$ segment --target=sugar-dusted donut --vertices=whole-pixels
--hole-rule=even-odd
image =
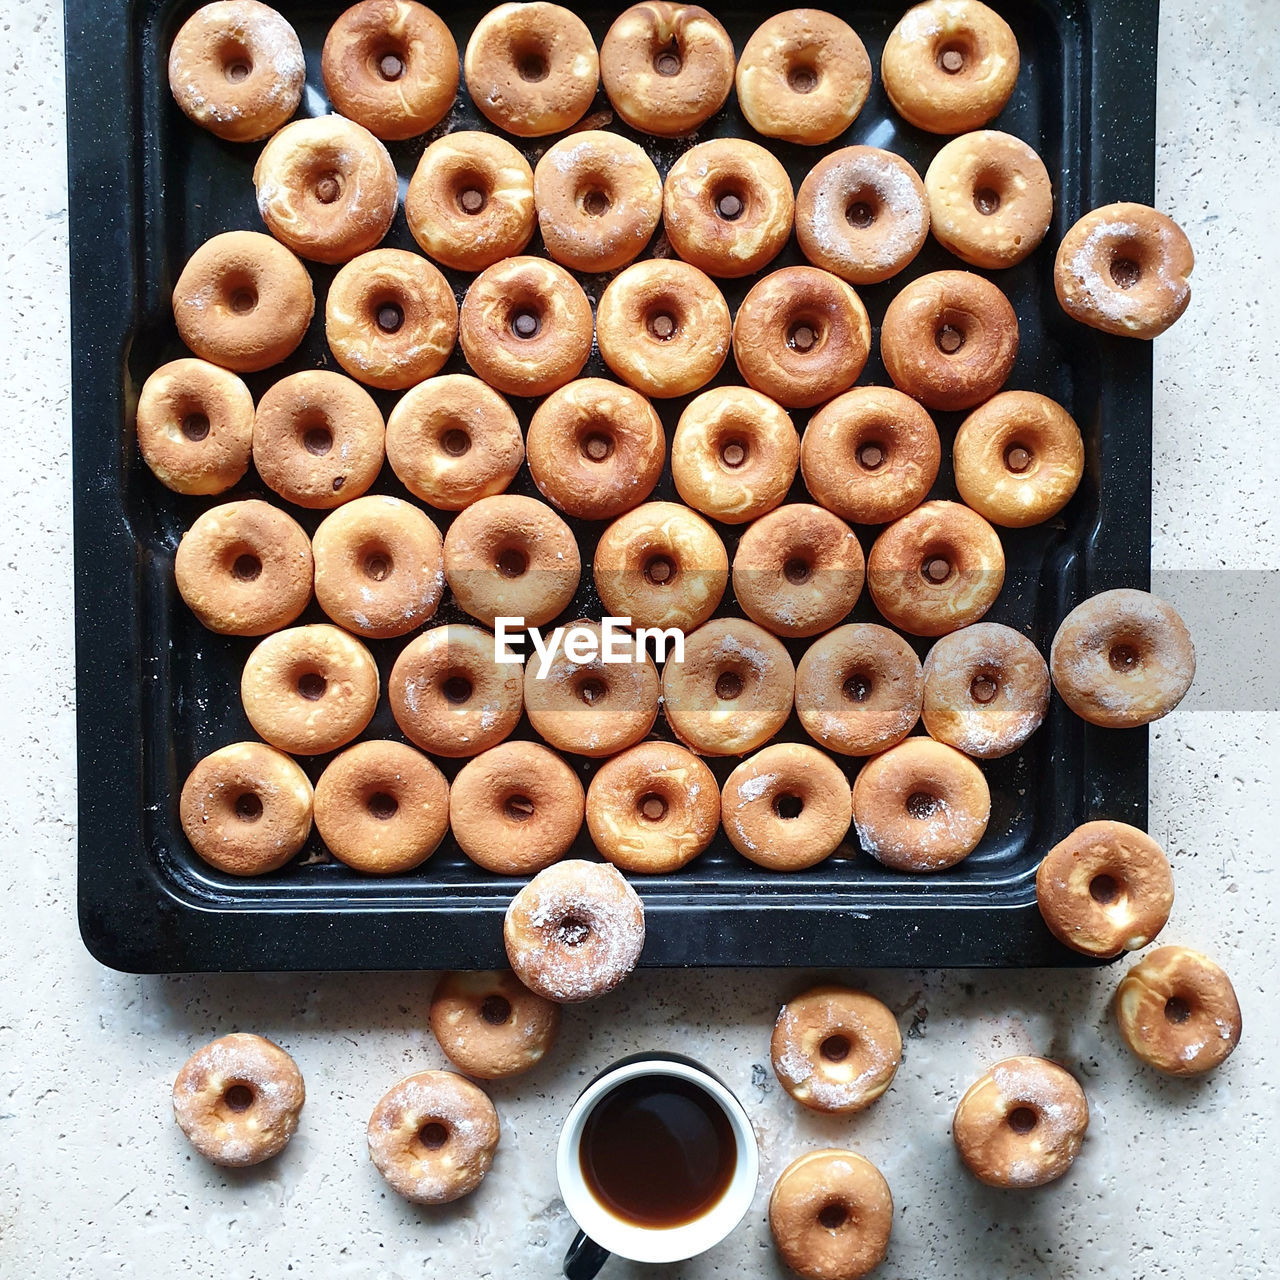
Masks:
[[[443,1052],[458,1069],[480,1079],[505,1078],[526,1072],[541,1062],[556,1040],[561,1018],[559,1005],[530,991],[509,971],[491,972],[462,971],[445,973],[434,988],[428,1015],[430,1027]]]

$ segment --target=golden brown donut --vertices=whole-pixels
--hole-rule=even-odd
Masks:
[[[358,499],[327,516],[314,533],[315,590],[318,603],[331,620],[362,637],[386,639],[407,634],[434,616],[444,590],[443,542],[435,523],[415,505],[390,496],[378,495]]]
[[[1010,267],[1026,259],[1039,245],[1048,231],[1053,211],[1052,183],[1043,162],[1034,149],[1019,139],[1001,131],[985,130],[966,134],[942,146],[924,174],[932,231],[942,245],[970,265],[990,269]]]
[[[532,169],[518,150],[504,139],[478,131],[458,131],[434,141],[424,152],[409,184],[405,202],[406,219],[412,234],[424,252],[446,266],[465,271],[480,271],[525,249],[536,226]]]
[[[720,796],[716,778],[702,761],[678,744],[647,740],[605,762],[589,782],[586,803],[586,822],[591,838],[601,856],[628,873],[667,873],[680,869],[708,847],[719,828]]]
[[[1194,252],[1184,232],[1172,219],[1153,209],[1136,203],[1117,203],[1088,212],[1065,234],[1055,258],[1054,282],[1060,305],[1075,320],[1111,334],[1150,340],[1165,331],[1183,314],[1190,300],[1189,278],[1194,266]]]
[[[803,180],[796,198],[795,223],[799,246],[809,262],[857,285],[877,283],[896,275],[918,255],[929,231],[929,209],[922,181],[908,162],[893,153],[871,146],[851,146],[835,151],[818,162]]]
[[[273,384],[260,399],[254,423],[253,459],[261,479],[282,498],[306,508],[325,509],[336,507],[364,494],[378,476],[384,457],[385,429],[381,412],[367,391],[351,379],[329,370],[307,370],[288,376]]]
[[[1084,470],[1084,447],[1078,426],[1065,409],[1047,397],[1030,391],[1001,392],[968,415],[955,435],[953,454],[956,485],[963,500],[992,523],[1007,527],[1025,527],[1042,522],[1057,514],[1076,492]]]
[[[1120,589],[1100,593],[1080,604],[1066,616],[1055,635],[1050,652],[1050,670],[1055,688],[1071,710],[1091,723],[1111,729],[1145,725],[1172,712],[1189,689],[1195,674],[1195,652],[1189,632],[1177,612],[1163,600],[1140,590]]]
[[[235,374],[202,360],[187,358],[165,363],[147,378],[139,395],[136,414],[136,429],[141,456],[155,476],[168,488],[179,493],[201,495],[221,493],[239,481],[247,470],[251,451],[254,408],[251,392]]]
[[[312,829],[313,786],[292,758],[260,742],[240,742],[214,751],[195,766],[183,785],[179,808],[181,827],[196,853],[206,862],[229,875],[246,876],[265,874],[285,866],[301,849]]]
[[[725,835],[743,857],[770,870],[791,871],[809,868],[826,859],[842,843],[851,821],[850,788],[841,768],[813,746],[789,742],[770,745],[743,761],[729,775],[721,792],[721,814]]]
[[[923,721],[930,736],[981,760],[1002,757],[1019,748],[1042,723],[1048,707],[1050,686],[1048,667],[1034,644],[1024,634],[996,623],[978,623],[944,635],[931,648],[924,662]]]
[[[603,379],[589,378],[572,382],[549,395],[536,409],[528,428],[526,445],[530,474],[545,498],[564,513],[583,519],[613,519],[647,499],[661,476],[666,446],[662,423],[652,405],[641,395],[627,387]]]
[[[256,732],[272,745],[296,755],[320,755],[340,748],[365,730],[376,708],[380,678],[372,656],[362,643],[338,628],[322,623],[281,630],[261,641],[247,659],[241,678],[241,696],[246,716]]]
[[[519,665],[496,662],[494,635],[473,626],[452,624],[424,632],[405,646],[397,657],[388,680],[388,698],[394,718],[405,736],[424,750],[445,757],[467,757],[489,749],[508,737],[518,723],[523,705],[523,674]]]
[[[1147,946],[1166,924],[1174,899],[1174,884],[1168,860],[1158,843],[1138,828],[1116,821],[1089,821],[1078,827],[1046,853],[1036,876],[1037,902],[1046,925],[1058,940],[1082,954],[1105,958]]]
[[[838,277],[814,267],[802,266],[779,269],[756,284],[740,304],[733,327],[733,350],[740,371],[748,384],[789,408],[815,406],[848,389],[861,373],[870,352],[871,334],[867,312],[855,291]]]
[[[794,689],[794,665],[782,643],[756,624],[737,618],[717,618],[687,635],[683,663],[667,662],[663,671],[663,706],[668,723],[679,740],[702,756],[743,755],[760,747],[779,731],[791,712]]]
[[[905,639],[878,624],[852,623],[833,630],[810,646],[796,667],[795,708],[806,731],[824,747],[845,755],[871,756],[901,742],[918,723],[925,689],[920,660]]]
[[[930,0],[909,10],[890,33],[882,55],[881,72],[886,92],[898,113],[910,123],[931,133],[950,134],[979,129],[1001,112],[1015,88],[1020,62],[1017,40],[1006,21],[979,0]]]
[[[465,854],[485,870],[506,875],[530,875],[559,860],[568,850],[581,830],[585,803],[584,787],[568,764],[546,747],[535,742],[509,740],[470,759],[455,778],[450,794],[450,821],[456,841]]]
[[[168,71],[169,86],[179,107],[194,123],[231,142],[252,142],[269,136],[292,116],[300,103],[305,77],[305,60],[297,33],[281,14],[256,0],[216,0],[201,7],[181,26],[169,52]]]
[[[554,619],[569,603],[578,587],[581,565],[577,543],[571,530],[549,506],[525,496],[503,495],[478,500],[459,513],[447,531],[444,543],[444,564],[447,581],[460,608],[491,627],[498,616],[523,618],[525,626],[540,626]]]
[[[870,760],[859,773],[852,791],[853,822],[863,848],[884,865],[903,872],[931,872],[951,868],[970,854],[984,835],[990,814],[990,793],[982,772],[968,757],[951,747],[926,738],[911,737]]]
[[[432,10],[412,0],[363,0],[345,11],[329,30],[322,50],[322,71],[326,92],[336,111],[368,129],[378,138],[392,140],[411,138],[429,131],[447,115],[456,97],[459,83],[458,50],[449,28]]]
[[[811,146],[829,142],[847,129],[860,112],[870,90],[872,73],[866,49],[852,27],[833,14],[818,9],[796,9],[771,16],[755,30],[745,45],[736,72],[736,86],[740,107],[749,124],[761,135]]]
[[[1127,1046],[1142,1062],[1166,1074],[1177,1076],[1200,1075],[1217,1067],[1234,1051],[1242,1032],[1241,1010],[1228,975],[1208,957],[1183,946],[1167,946],[1154,949],[1129,971],[1118,987],[1115,1002],[1116,1023]]]
[[[788,1001],[778,1015],[771,1037],[771,1060],[776,1077],[791,1097],[812,1110],[845,1114],[863,1111],[883,1095],[891,1083],[901,1060],[902,1042],[896,1018],[888,1007],[868,993],[834,985],[819,985]]]
[[[881,331],[881,354],[892,382],[900,389],[934,410],[967,410],[991,397],[1003,386],[1013,368],[1019,345],[1019,329],[1013,308],[999,288],[986,279],[969,272],[938,271],[911,282],[894,297],[886,311]]]
[[[450,285],[436,268],[418,255],[395,249],[383,249],[364,254],[344,266],[331,283],[326,299],[326,339],[336,360],[351,376],[368,385],[389,390],[402,390],[436,374],[451,354],[457,337],[458,307]]]
[[[539,1063],[554,1044],[560,1024],[560,1006],[528,990],[510,971],[490,972],[461,971],[444,974],[434,989],[428,1014],[431,1031],[448,1059],[465,1074],[483,1079],[499,1079],[521,1074]]]
[[[623,121],[642,132],[663,137],[675,137],[693,132],[724,105],[734,81],[735,56],[732,41],[721,23],[703,7],[653,0],[628,7],[611,25],[600,48],[600,74],[610,102]]]
[[[652,259],[630,265],[610,282],[597,304],[596,327],[601,356],[614,374],[645,395],[663,398],[687,394],[701,388],[719,372],[730,349],[732,324],[727,304],[716,285],[700,269],[679,260]]]
[[[324,263],[343,263],[373,248],[387,235],[399,198],[396,171],[386,147],[364,127],[335,114],[293,122],[273,136],[259,156],[253,175],[259,210],[270,232],[301,257]]]
[[[311,544],[304,530],[286,513],[256,499],[222,504],[201,514],[180,540],[174,563],[176,583],[183,600],[206,628],[224,634],[261,636],[291,624],[302,612],[311,598],[314,566]]]
[[[599,80],[598,54],[591,34],[581,19],[567,8],[540,0],[523,3],[504,3],[489,11],[475,26],[466,48],[463,67],[467,88],[476,107],[496,126],[520,137],[538,137],[567,130],[583,116],[594,98]]]
[[[737,601],[748,617],[776,634],[787,638],[808,637],[831,629],[851,612],[863,588],[864,557],[856,535],[842,520],[817,505],[798,503],[785,505],[753,522],[741,536],[732,564],[732,580]]]
[[[776,508],[785,498],[794,480],[802,445],[790,417],[782,407],[761,393],[744,387],[721,386],[696,396],[680,416],[672,443],[672,474],[677,491],[688,505],[723,523],[738,524],[750,521]]]
[[[607,131],[589,130],[571,134],[545,150],[534,171],[534,194],[539,226],[548,255],[564,265],[580,272],[610,272],[633,260],[647,245],[661,218],[662,182],[651,160],[640,145]]]
[[[709,523],[678,503],[656,502],[645,504],[618,518],[606,529],[596,545],[593,569],[595,586],[604,609],[610,616],[630,618],[632,627],[678,628],[687,632],[703,623],[717,608],[728,582],[729,561],[723,542]]]
[[[563,1004],[599,997],[618,986],[637,965],[646,936],[643,901],[615,867],[581,860],[569,860],[543,870],[513,897],[504,919],[504,939],[509,962],[521,982],[543,997]]]
[[[761,146],[743,139],[719,138],[695,145],[680,156],[668,171],[663,193],[663,217],[665,233],[679,256],[711,276],[737,278],[755,273],[777,256],[790,235],[794,210],[794,198],[790,180],[779,160]]]
[[[302,341],[314,311],[314,295],[309,272],[292,252],[265,234],[247,231],[233,231],[214,236],[193,253],[179,276],[173,295],[174,318],[182,341],[196,355],[212,363],[241,373],[262,370],[287,358]]]
[[[580,285],[558,264],[531,257],[513,257],[488,268],[471,283],[460,309],[459,339],[471,369],[494,388],[509,395],[532,397],[545,395],[577,377],[591,353],[593,326],[590,304]]]

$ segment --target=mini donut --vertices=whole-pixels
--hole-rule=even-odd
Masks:
[[[1024,141],[1001,131],[987,130],[964,134],[941,147],[924,174],[933,234],[945,248],[970,265],[988,269],[1008,268],[1024,260],[1040,245],[1048,230],[1053,214],[1052,182],[1040,156]]]
[[[168,79],[175,101],[189,119],[219,137],[234,142],[253,142],[271,135],[291,117],[299,106],[305,79],[305,62],[301,44],[292,26],[280,13],[256,0],[216,0],[201,7],[181,26],[169,52]]]
[[[200,515],[180,540],[174,562],[175,581],[183,600],[205,627],[221,634],[258,636],[286,627],[302,613],[312,596],[313,560],[311,545],[304,530],[287,513],[255,499],[214,506]]]
[[[1118,987],[1115,1000],[1116,1023],[1127,1046],[1142,1062],[1168,1075],[1196,1076],[1217,1068],[1235,1049],[1242,1032],[1241,1011],[1232,985],[1226,973],[1208,957],[1183,946],[1165,946],[1153,950],[1128,972]]]
[[[892,299],[885,313],[881,331],[881,354],[892,382],[900,389],[934,410],[966,410],[990,398],[1003,386],[1013,368],[1019,345],[1018,323],[1011,304],[998,286],[970,272],[938,271],[910,282]]]
[[[313,535],[316,601],[333,622],[363,637],[385,639],[407,634],[434,616],[444,590],[443,541],[435,524],[418,507],[394,497],[379,495],[358,499],[325,517]]]
[[[732,563],[732,580],[737,601],[748,617],[778,635],[789,638],[814,636],[840,623],[851,612],[861,592],[864,578],[864,556],[855,533],[844,521],[819,506],[799,503],[782,506],[752,523],[742,535]]]
[[[845,131],[861,111],[871,87],[872,69],[864,44],[849,25],[831,13],[814,9],[796,9],[771,16],[754,31],[743,49],[735,79],[739,103],[748,122],[760,135],[809,146],[829,142]]]
[[[565,266],[581,272],[610,272],[633,260],[647,245],[661,218],[662,181],[644,149],[632,141],[606,131],[590,130],[571,134],[545,150],[534,171],[534,194],[539,226],[548,255]]]
[[[497,662],[494,635],[475,627],[453,624],[432,629],[414,638],[397,656],[388,680],[388,698],[395,721],[410,742],[433,754],[453,758],[470,756],[489,749],[508,737],[518,723],[523,705],[523,683],[520,665]]]
[[[410,231],[424,252],[448,268],[476,272],[524,251],[536,226],[532,169],[518,150],[504,139],[479,131],[458,131],[434,141],[424,152],[409,183],[404,208]]]
[[[1090,723],[1111,729],[1145,725],[1172,712],[1189,689],[1195,674],[1195,652],[1189,632],[1177,612],[1163,600],[1140,590],[1120,589],[1103,592],[1081,603],[1066,616],[1055,635],[1050,652],[1050,670],[1055,688],[1071,710]]]
[[[929,232],[929,208],[921,178],[905,159],[879,148],[859,145],[842,148],[821,159],[803,180],[796,198],[795,223],[798,243],[807,260],[851,283],[861,285],[879,283],[897,274],[917,256]]]
[[[1045,1185],[1066,1173],[1078,1155],[1089,1120],[1089,1109],[1083,1090],[1071,1074],[1057,1064],[1039,1057],[1021,1056],[1000,1061],[968,1089],[957,1106],[952,1125],[953,1139],[962,1161],[974,1176],[991,1187],[1030,1188]]]
[[[646,874],[668,873],[682,868],[709,846],[719,828],[720,796],[718,784],[708,766],[683,747],[669,742],[649,741],[637,745],[605,762],[592,778],[587,791],[585,823],[599,854],[624,872]]]
[[[516,415],[504,398],[478,379],[454,373],[430,379],[410,389],[394,406],[386,423],[386,457],[397,477],[414,496],[441,510],[459,510],[484,497],[500,495],[514,479],[524,459],[524,442]]]
[[[300,851],[312,830],[313,798],[311,782],[293,760],[274,748],[258,742],[240,742],[214,751],[195,766],[182,787],[179,810],[183,831],[196,853],[207,863],[228,874],[239,876],[261,875],[280,869]]]
[[[890,624],[915,636],[940,636],[980,620],[998,597],[1005,575],[1005,559],[998,534],[983,518],[959,503],[931,500],[893,523],[877,538],[867,558],[867,584],[878,610]]]
[[[607,757],[633,745],[648,734],[657,719],[659,703],[659,677],[653,662],[646,656],[643,661],[604,662],[604,642],[600,623],[578,622],[570,629],[580,638],[585,632],[594,636],[597,656],[585,661],[575,661],[567,655],[568,643],[558,650],[548,666],[535,659],[525,664],[524,705],[534,730],[554,749],[592,757]]]
[[[1076,828],[1046,854],[1036,874],[1037,903],[1047,928],[1065,945],[1086,955],[1108,958],[1147,946],[1167,923],[1175,895],[1171,868],[1161,847],[1149,835],[1126,823],[1105,821],[1090,821]]]
[[[1194,267],[1194,254],[1187,236],[1173,220],[1153,208],[1134,203],[1116,203],[1091,211],[1072,226],[1062,240],[1055,259],[1054,284],[1060,304],[1073,319],[1109,334],[1153,340],[1180,318],[1190,301],[1189,277]]]
[[[559,860],[568,850],[581,830],[586,796],[581,783],[569,765],[541,743],[510,740],[469,759],[455,778],[450,792],[449,815],[455,839],[464,853],[483,869],[503,875],[530,875]]]
[[[280,243],[259,232],[235,231],[214,236],[193,253],[180,274],[173,291],[173,312],[181,341],[196,355],[216,365],[242,373],[262,370],[287,358],[301,343],[314,312],[314,295],[310,276],[298,258]]]
[[[307,370],[287,376],[270,386],[259,401],[254,426],[253,459],[261,479],[283,499],[310,509],[331,509],[365,494],[378,476],[384,459],[385,428],[381,412],[369,393],[355,381],[333,371]]]
[[[686,636],[683,663],[666,662],[663,672],[663,705],[666,718],[677,738],[698,754],[712,756],[743,755],[760,747],[780,730],[791,712],[794,689],[794,666],[782,642],[754,623],[732,617],[714,619]]]
[[[941,459],[941,448],[937,430],[927,411],[916,401],[891,387],[855,387],[822,406],[809,420],[800,448],[800,465],[806,487],[817,502],[840,517],[861,524],[887,524],[907,514],[924,500],[937,477]]]
[[[451,1072],[430,1070],[407,1076],[391,1088],[376,1104],[367,1126],[367,1138],[371,1161],[393,1190],[413,1204],[439,1204],[451,1202],[475,1191],[489,1171],[500,1136],[499,1117],[490,1099],[477,1085]]]
[[[870,352],[871,335],[868,313],[854,290],[836,276],[814,267],[800,266],[778,270],[757,283],[740,304],[733,327],[733,350],[739,369],[748,384],[789,408],[816,406],[848,389],[861,373]]]
[[[600,48],[600,74],[611,105],[623,121],[642,132],[664,138],[690,134],[722,108],[734,83],[735,54],[732,42],[721,22],[700,6],[653,0],[628,7],[611,25]]]
[[[594,584],[604,610],[611,616],[630,618],[632,627],[693,629],[706,621],[718,606],[728,582],[729,564],[724,544],[710,524],[692,511],[676,503],[656,502],[642,505],[615,520],[598,539],[593,564]]]
[[[740,138],[717,138],[695,145],[683,153],[669,169],[663,190],[663,223],[667,237],[679,256],[711,276],[737,278],[755,273],[779,254],[791,232],[795,201],[790,180],[780,161],[762,146]]]
[[[590,304],[580,285],[558,264],[531,257],[512,257],[487,268],[470,284],[460,309],[459,340],[471,369],[494,388],[509,395],[534,397],[546,395],[578,376],[591,353],[593,326]]]
[[[444,974],[434,989],[428,1014],[431,1031],[448,1059],[465,1074],[482,1079],[500,1079],[520,1074],[537,1065],[555,1043],[561,1019],[560,1006],[528,990],[510,971],[492,972],[459,971]]]
[[[851,821],[850,788],[841,768],[815,747],[788,742],[769,745],[738,765],[727,778],[720,795],[723,831],[740,855],[760,866],[777,871],[804,870],[824,860],[841,845]]]
[[[792,1099],[815,1111],[844,1114],[861,1112],[881,1097],[891,1084],[901,1059],[902,1043],[896,1017],[884,1003],[866,993],[835,985],[819,985],[787,1002],[778,1015],[771,1037],[771,1060],[777,1078]]]
[[[476,107],[496,126],[520,137],[538,137],[567,130],[583,117],[595,96],[600,76],[597,50],[586,24],[569,9],[539,0],[522,3],[504,3],[489,11],[475,26],[466,47],[463,68],[468,91]]]
[[[904,740],[915,726],[920,715],[925,684],[920,661],[907,641],[887,628],[872,623],[851,623],[833,630],[812,644],[801,658],[796,670],[795,707],[802,724],[811,737],[827,749],[849,756],[872,756]]]
[[[293,1137],[305,1099],[304,1080],[292,1056],[271,1041],[255,1034],[235,1033],[218,1038],[198,1050],[184,1063],[173,1083],[172,1102],[175,1119],[189,1141],[203,1157],[220,1166],[241,1167],[256,1165],[279,1154]]]
[[[909,10],[890,33],[882,54],[881,71],[886,93],[899,115],[917,127],[936,134],[957,134],[980,128],[1000,113],[1012,94],[1019,71],[1019,49],[1012,29],[998,14],[978,0],[929,0]]]
[[[1063,509],[1078,487],[1084,470],[1084,448],[1079,428],[1065,409],[1047,397],[1028,391],[1001,392],[968,415],[956,433],[953,450],[956,486],[963,500],[992,523],[1007,527],[1025,527],[1046,521]]]
[[[890,1187],[873,1163],[851,1151],[827,1148],[799,1156],[780,1174],[769,1200],[769,1225],[777,1250],[788,1267],[806,1280],[859,1280],[877,1267],[886,1255],[894,1211]]]
[[[596,317],[597,340],[603,360],[618,377],[645,395],[664,398],[688,394],[701,388],[719,372],[731,347],[732,323],[728,306],[714,282],[696,267],[678,260],[652,259],[629,266],[609,283],[598,303]]]
[[[330,264],[343,263],[377,246],[389,230],[399,200],[395,167],[385,146],[364,127],[335,114],[295,121],[274,135],[260,154],[253,173],[259,211],[270,232],[302,258]]]
[[[498,616],[522,618],[525,626],[542,626],[565,610],[577,589],[582,565],[573,532],[549,506],[525,496],[503,495],[479,499],[456,515],[443,540],[445,576],[460,608],[491,627]]]
[[[1021,746],[1042,723],[1048,707],[1050,687],[1048,667],[1035,645],[1023,634],[996,623],[976,623],[941,637],[931,648],[924,662],[923,722],[930,736],[979,759],[995,759],[1009,754]]]
[[[561,1004],[596,998],[616,988],[635,968],[643,948],[645,933],[644,906],[639,896],[614,866],[571,859],[540,871],[511,901],[504,920],[504,939],[509,962],[519,979],[537,994]]]
[[[254,405],[251,393],[238,376],[203,360],[186,358],[166,363],[148,377],[140,392],[136,414],[136,429],[141,456],[154,475],[171,491],[192,495],[218,494],[234,486],[247,472],[251,452]]]
[[[338,749],[362,733],[372,718],[378,700],[379,674],[371,654],[359,641],[331,624],[316,624],[281,630],[260,642],[246,661],[241,680],[241,696],[246,716],[256,732],[270,744],[296,755],[319,755]]]
[[[340,269],[329,287],[325,311],[326,339],[334,356],[345,371],[361,382],[384,390],[402,390],[436,374],[452,353],[457,336],[458,306],[445,276],[419,255],[396,249],[382,249],[363,254]],[[383,0],[363,0],[367,3],[379,3]]]
[[[330,29],[323,44],[322,71],[326,92],[336,111],[363,126],[380,139],[395,140],[413,138],[429,131],[447,115],[456,98],[459,82],[458,49],[449,28],[432,10],[412,0],[363,0],[345,11]]]
[[[672,473],[677,492],[688,505],[723,523],[740,524],[758,518],[782,504],[794,480],[802,446],[790,417],[782,407],[764,395],[747,387],[721,386],[698,395],[681,414],[672,442]]]
[[[990,814],[990,793],[982,771],[967,756],[947,745],[919,737],[911,737],[870,760],[859,773],[852,790],[853,822],[863,849],[892,870],[916,873],[940,871],[956,865],[975,849],[985,832]]]
[[[603,379],[589,378],[572,382],[549,395],[535,410],[527,431],[526,446],[530,474],[544,497],[566,514],[583,519],[613,519],[644,501],[658,482],[665,458],[666,444],[662,423],[652,405],[641,395],[627,387]]]

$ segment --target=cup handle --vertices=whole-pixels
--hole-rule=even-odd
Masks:
[[[610,1252],[579,1230],[566,1254],[563,1265],[563,1276],[570,1280],[593,1280],[610,1256]]]

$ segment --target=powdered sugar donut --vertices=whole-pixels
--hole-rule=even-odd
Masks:
[[[538,1064],[554,1044],[561,1020],[560,1006],[528,990],[510,971],[494,972],[461,971],[444,974],[434,990],[429,1011],[430,1028],[444,1053],[460,1070],[480,1079],[506,1078],[526,1071]]]

